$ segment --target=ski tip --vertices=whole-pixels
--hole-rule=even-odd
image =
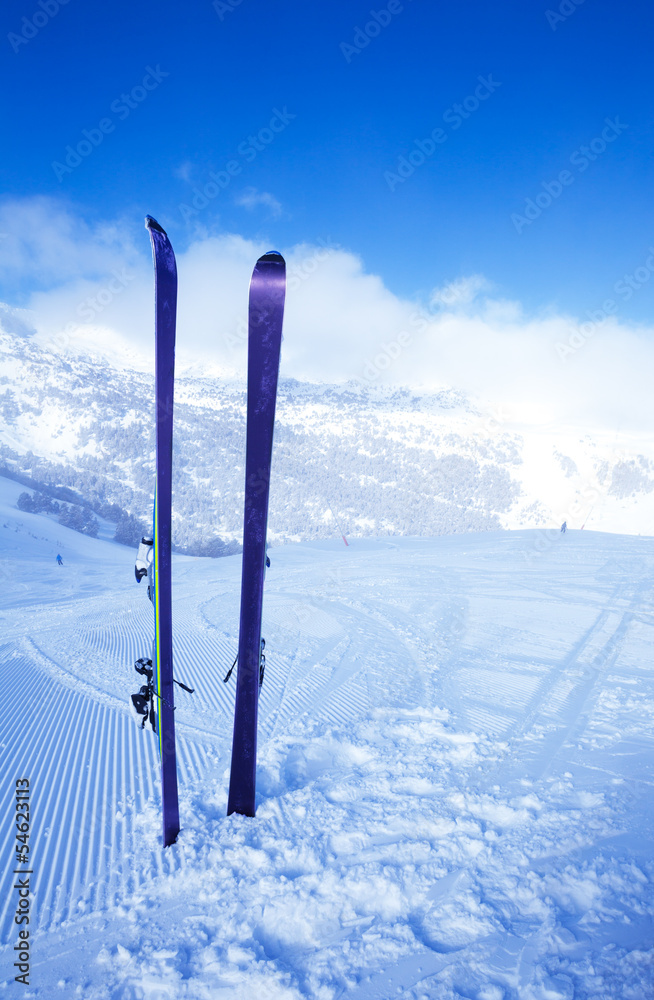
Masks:
[[[257,264],[266,263],[270,263],[281,264],[285,265],[285,261],[283,257],[279,252],[275,251],[270,251],[258,258]]]
[[[153,230],[162,233],[163,235],[167,235],[163,227],[152,217],[146,214],[145,221],[145,228],[149,230]]]

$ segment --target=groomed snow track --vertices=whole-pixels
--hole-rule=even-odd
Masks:
[[[128,714],[128,695],[140,685],[132,663],[149,652],[153,614],[143,591],[130,581],[132,554],[85,538],[60,572],[37,565],[23,590],[5,600],[0,657],[3,815],[12,818],[14,779],[28,776],[32,790],[33,913],[38,931],[39,976],[68,996],[144,998],[157,982],[166,997],[236,996],[307,997],[329,994],[354,1000],[473,997],[485,1000],[615,1000],[627,983],[629,1000],[648,1000],[654,990],[654,657],[652,653],[654,546],[653,540],[586,533],[496,533],[423,540],[356,541],[348,548],[329,543],[272,550],[264,603],[267,672],[261,697],[257,819],[225,816],[235,681],[222,682],[236,652],[240,560],[174,560],[175,674],[197,693],[176,692],[182,833],[177,847],[161,849],[159,769],[153,733],[139,732]],[[15,940],[14,900],[7,875],[0,916],[5,957]],[[11,860],[15,830],[4,823],[0,850]],[[88,951],[94,961],[78,975],[68,971]],[[72,942],[69,958],[59,958],[63,937]]]

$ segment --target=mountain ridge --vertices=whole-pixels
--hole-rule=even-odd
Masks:
[[[599,505],[615,531],[639,513],[631,532],[645,530],[654,511],[654,453],[640,442],[618,452],[607,439],[570,429],[524,428],[449,386],[430,393],[382,384],[302,382],[292,378],[280,378],[273,465],[269,530],[271,542],[306,541],[338,534],[336,520],[353,536],[405,535],[432,536],[468,531],[547,526],[584,517],[580,510]],[[0,336],[0,406],[4,419],[0,435],[0,462],[13,472],[44,483],[72,488],[91,504],[116,504],[145,524],[150,522],[154,467],[154,379],[145,372],[119,368],[106,359],[47,350],[34,339],[3,332]],[[176,380],[173,537],[178,550],[199,554],[221,542],[238,542],[241,534],[245,440],[246,379],[180,375]]]

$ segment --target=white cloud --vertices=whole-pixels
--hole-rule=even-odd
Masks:
[[[530,421],[543,428],[568,423],[643,430],[651,427],[651,374],[654,369],[654,329],[636,328],[614,316],[600,324],[583,327],[575,317],[560,315],[526,316],[520,304],[491,296],[492,286],[481,276],[463,277],[431,295],[438,308],[394,296],[379,276],[367,273],[360,257],[344,248],[306,244],[284,249],[289,272],[282,366],[283,375],[326,381],[359,379],[429,388],[451,385],[484,400],[503,406],[517,422]],[[36,200],[7,203],[0,208],[0,227],[11,235],[0,247],[0,263],[12,275],[42,285],[31,297],[29,319],[45,340],[67,327],[76,332],[66,349],[98,351],[104,342],[113,353],[121,343],[151,359],[153,320],[153,277],[147,237],[130,226],[91,227],[58,203]],[[254,261],[271,246],[232,234],[196,237],[187,250],[179,252],[178,359],[199,366],[215,364],[227,371],[245,374],[248,285]],[[579,345],[562,360],[560,346],[571,342]]]
[[[483,291],[490,291],[492,285],[483,275],[475,274],[460,278],[441,287],[434,289],[430,298],[430,307],[435,308],[455,308],[470,305],[479,295]]]
[[[172,173],[178,179],[190,182],[192,173],[193,165],[189,160],[183,162],[177,167],[173,168]]]
[[[276,219],[280,218],[282,214],[282,205],[276,197],[268,192],[261,192],[253,187],[249,187],[236,196],[234,200],[236,205],[243,207],[250,211],[254,211],[258,206],[266,206],[269,210],[269,218]]]
[[[26,199],[8,199],[0,204],[0,229],[6,237],[0,241],[0,267],[6,279],[31,282],[33,287],[47,287],[84,277],[94,279],[107,273],[114,267],[136,260],[139,255],[134,243],[134,235],[124,224],[116,223],[91,225],[60,201],[40,196]]]

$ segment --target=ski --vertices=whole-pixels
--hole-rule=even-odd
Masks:
[[[151,239],[155,277],[155,387],[156,409],[156,473],[153,528],[153,598],[155,625],[152,665],[162,783],[163,839],[164,848],[174,843],[179,832],[179,814],[175,738],[172,639],[171,586],[171,528],[172,482],[173,406],[177,287],[177,273],[174,253],[166,233],[152,217],[147,216],[145,224]]]
[[[249,299],[248,364],[245,490],[241,599],[234,725],[230,781],[227,814],[238,813],[249,816],[255,816],[256,755],[259,692],[263,676],[263,642],[261,635],[263,590],[266,561],[266,542],[271,461],[286,282],[285,260],[278,252],[264,254],[257,262],[251,279]]]

